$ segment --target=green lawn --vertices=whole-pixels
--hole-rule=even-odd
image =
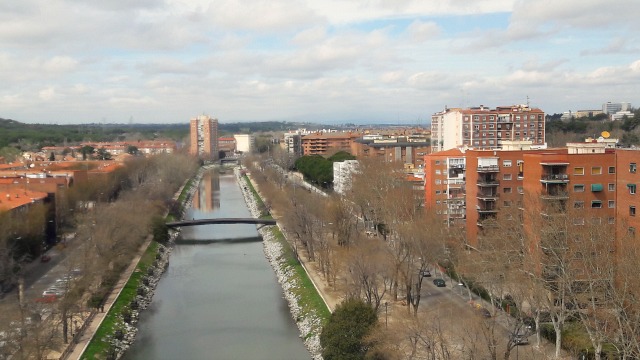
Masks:
[[[119,321],[118,317],[131,302],[136,297],[137,289],[141,282],[142,277],[146,274],[148,266],[151,266],[158,251],[158,244],[152,241],[141,258],[135,270],[103,321],[81,358],[82,359],[105,359],[106,355],[110,348],[109,339],[114,333],[118,326]]]

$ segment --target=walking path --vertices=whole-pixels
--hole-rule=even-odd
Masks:
[[[95,335],[96,332],[102,323],[111,308],[115,302],[131,276],[135,270],[142,256],[152,241],[152,237],[150,235],[143,245],[139,249],[136,255],[126,270],[121,274],[120,278],[105,301],[103,311],[94,313],[95,314],[89,321],[84,330],[77,339],[73,347],[63,359],[75,360],[80,358]]]

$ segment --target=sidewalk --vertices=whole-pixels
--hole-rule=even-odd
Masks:
[[[64,356],[60,359],[66,359],[73,360],[80,359],[92,339],[108,313],[138,265],[140,259],[152,241],[152,237],[150,235],[141,247],[127,269],[123,273],[106,300],[105,303],[103,312],[96,312],[94,316],[77,339],[75,344],[71,345],[73,348]]]

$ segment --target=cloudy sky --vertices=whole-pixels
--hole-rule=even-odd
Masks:
[[[277,120],[283,121],[425,123],[445,106],[506,105],[529,102],[549,113],[580,109],[598,109],[605,101],[627,101],[640,106],[640,0],[210,0],[22,0],[0,2],[0,117],[31,123],[79,123],[96,122],[119,123],[177,123],[203,113],[217,117],[222,122]]]

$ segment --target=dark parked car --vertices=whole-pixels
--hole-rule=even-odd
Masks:
[[[40,259],[41,262],[44,263],[49,262],[51,259],[52,258],[48,255],[42,255]]]
[[[524,334],[518,334],[514,335],[513,343],[516,345],[525,345],[529,344],[528,336]]]
[[[482,307],[478,309],[478,310],[481,315],[486,318],[490,318],[491,316],[491,314],[489,310],[485,308]]]
[[[434,285],[436,285],[438,287],[445,287],[446,285],[445,281],[442,279],[438,278],[433,280]]]

